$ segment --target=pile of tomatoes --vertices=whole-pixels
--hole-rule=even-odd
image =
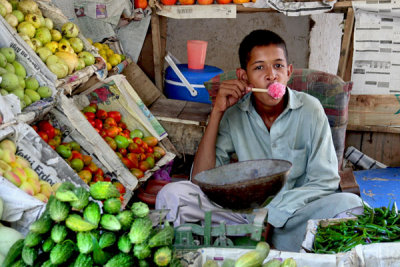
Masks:
[[[89,122],[108,144],[116,153],[126,167],[130,170],[132,174],[138,178],[142,178],[147,170],[152,169],[155,165],[156,162],[164,156],[166,152],[162,147],[158,146],[158,141],[156,137],[150,136],[144,137],[143,131],[139,129],[129,130],[123,121],[120,112],[116,111],[108,111],[98,108],[96,104],[91,104],[83,109],[82,112]]]
[[[100,181],[111,181],[110,177],[105,175],[103,169],[99,167],[92,161],[92,157],[81,153],[81,148],[79,144],[75,141],[67,142],[62,142],[62,134],[61,130],[55,127],[47,120],[42,120],[32,126],[32,127],[44,141],[50,145],[77,173],[80,178],[86,183],[90,185],[91,184]],[[125,188],[121,183],[117,181],[113,181],[113,184],[117,187],[121,194],[125,194]]]

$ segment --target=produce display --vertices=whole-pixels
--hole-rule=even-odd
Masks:
[[[11,93],[15,95],[20,99],[21,109],[22,109],[41,99],[51,97],[52,95],[52,91],[49,87],[45,86],[40,86],[38,82],[35,77],[27,77],[27,73],[25,68],[22,64],[17,61],[14,49],[10,47],[2,47],[0,50],[0,78],[1,76],[0,89],[1,95],[7,95]]]
[[[98,108],[96,104],[91,104],[83,109],[82,112],[89,122],[108,144],[116,153],[124,164],[131,172],[135,176],[138,178],[142,178],[147,170],[152,169],[155,165],[155,163],[165,155],[165,151],[162,147],[157,146],[158,142],[157,138],[150,136],[145,137],[143,132],[139,129],[129,130],[123,121],[120,112],[116,111],[108,111]]]
[[[80,178],[87,184],[91,184],[100,181],[111,181],[111,177],[105,175],[103,169],[97,166],[95,162],[93,162],[92,157],[81,153],[81,147],[76,141],[66,142],[62,142],[63,138],[61,130],[55,127],[47,120],[42,120],[33,125],[33,128],[43,140],[53,148],[77,173]],[[125,188],[119,181],[113,181],[113,183],[118,189],[122,196],[126,192]]]
[[[30,226],[30,230],[26,237],[17,241],[13,244],[3,262],[3,267],[16,266],[56,266],[64,264],[68,266],[104,266],[109,267],[148,266],[152,265],[161,266],[168,266],[172,259],[173,255],[171,247],[174,235],[174,228],[166,221],[163,226],[154,227],[149,215],[149,208],[145,203],[139,202],[133,203],[130,209],[121,210],[121,205],[117,188],[109,182],[99,182],[91,185],[89,191],[81,187],[75,187],[70,183],[63,183],[57,190],[55,195],[50,198],[46,206],[46,210],[40,218]],[[104,201],[102,209],[96,200]]]
[[[106,44],[105,43],[103,44],[97,42],[92,45],[97,48],[99,51],[100,56],[106,61],[108,71],[112,69],[112,67],[114,67],[120,63],[126,58],[125,55],[116,53]],[[91,43],[93,42],[89,39],[87,40]]]
[[[214,0],[178,0],[160,0],[160,2],[164,5],[174,5],[179,3],[181,5],[193,5],[197,3],[197,4],[202,5],[207,5],[214,4]],[[256,0],[215,0],[216,5],[217,4],[229,4],[233,2],[235,4],[241,4],[251,2],[256,2]],[[147,1],[145,0],[135,0],[135,8],[146,8],[147,6]]]
[[[327,227],[318,227],[314,242],[314,252],[323,254],[345,252],[350,250],[357,245],[362,244],[367,244],[383,242],[393,242],[400,241],[400,216],[398,213],[396,205],[394,203],[392,207],[372,208],[364,205],[364,214],[360,215],[356,215],[357,219],[342,221],[337,224],[328,225]]]
[[[46,181],[40,180],[38,174],[31,168],[31,164],[24,158],[16,154],[16,145],[13,141],[8,139],[5,139],[0,142],[0,175],[28,194],[46,203],[50,197],[54,193],[52,186]]]
[[[42,61],[46,64],[50,71],[54,73],[59,79],[71,74],[75,71],[82,69],[95,63],[95,57],[89,52],[83,50],[84,46],[82,40],[78,37],[79,31],[78,26],[71,22],[67,22],[59,29],[55,29],[51,19],[43,17],[41,12],[36,2],[32,0],[10,1],[2,0],[0,3],[0,13],[11,27],[15,28],[23,40],[38,54]]]

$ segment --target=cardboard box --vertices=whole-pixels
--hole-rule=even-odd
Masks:
[[[16,60],[24,66],[28,77],[35,77],[41,86],[48,86],[52,91],[52,97],[40,100],[25,108],[18,119],[20,121],[28,121],[48,111],[52,107],[54,106],[54,99],[57,93],[57,91],[53,81],[47,77],[47,73],[48,69],[36,54],[21,38],[16,31],[9,26],[2,16],[0,16],[0,47],[10,47],[14,49],[16,56]],[[12,94],[5,96],[0,96],[3,100],[4,103],[0,105],[0,112],[5,112],[1,110],[8,108],[12,112],[14,117],[20,113],[20,100]]]
[[[19,123],[0,130],[0,140],[9,139],[13,141],[17,146],[17,150],[16,154],[24,158],[30,162],[32,168],[38,175],[40,180],[48,181],[51,185],[56,183],[68,181],[78,186],[87,186],[58,154],[48,145],[40,137],[30,126],[24,123]],[[4,178],[0,176],[0,197],[4,200],[5,208],[3,215],[2,220],[10,222],[14,228],[23,233],[27,233],[29,225],[36,220],[44,210],[45,203],[29,195]]]
[[[141,129],[147,136],[151,135],[156,137],[160,140],[168,135],[139,98],[140,97],[133,98],[134,90],[122,75],[115,75],[108,78],[103,82],[98,83],[72,98],[68,98],[65,96],[61,96],[60,101],[60,110],[67,116],[74,128],[82,134],[94,149],[94,153],[102,164],[109,169],[113,169],[121,182],[129,190],[135,190],[138,185],[138,179],[128,170],[115,153],[95,130],[90,124],[80,111],[91,102],[89,100],[95,101],[100,108],[110,112],[112,110],[120,112],[124,121],[130,130]],[[176,156],[170,152],[166,151],[167,153],[156,164],[154,168],[145,172],[145,176],[140,179],[141,183],[145,181],[157,170],[162,166],[171,161]]]
[[[320,255],[322,254],[315,255],[300,253],[279,251],[277,250],[270,250],[269,254],[263,263],[275,258],[280,258],[284,260],[288,258],[293,258],[296,262],[298,267],[299,266],[318,267],[322,266],[327,267],[334,267],[339,266],[337,257],[334,255]],[[213,248],[204,248],[200,249],[195,253],[193,255],[193,259],[187,261],[190,261],[189,267],[202,267],[205,262],[210,259],[217,261],[219,266],[222,266],[223,261],[226,259],[230,259],[237,260],[240,256],[252,250],[247,249],[229,248]],[[345,265],[348,266],[353,266],[351,265]]]
[[[107,70],[105,61],[99,55],[96,48],[94,48],[80,32],[78,36],[82,41],[84,45],[84,50],[92,53],[96,58],[96,62],[94,65],[88,66],[61,79],[57,79],[56,75],[49,70],[44,62],[40,58],[9,24],[1,17],[0,20],[1,24],[13,35],[13,38],[16,42],[16,47],[20,48],[27,52],[29,55],[30,60],[37,70],[41,72],[56,88],[63,87],[64,90],[71,90],[77,86],[85,82],[94,74],[98,75],[99,78],[104,79],[107,75]],[[49,2],[43,1],[35,1],[38,5],[44,17],[53,20],[54,28],[61,30],[62,25],[69,22],[68,18],[63,14],[61,10]]]

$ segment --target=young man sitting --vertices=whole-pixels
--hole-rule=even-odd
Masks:
[[[255,30],[244,38],[240,45],[239,52],[241,68],[237,70],[237,79],[225,81],[221,83],[207,127],[195,157],[192,170],[192,177],[201,172],[229,163],[231,154],[236,153],[239,161],[262,159],[283,159],[292,162],[292,167],[285,185],[268,205],[268,230],[273,245],[279,250],[290,251],[299,251],[305,234],[307,220],[312,219],[332,218],[349,210],[362,206],[362,200],[354,194],[346,193],[338,193],[339,182],[338,163],[327,117],[318,99],[305,93],[294,91],[286,86],[292,72],[292,65],[288,63],[288,55],[284,39],[269,30]],[[212,208],[213,204],[209,201],[199,187],[189,181],[172,183],[164,187],[157,196],[156,208],[170,208],[167,218],[174,221],[175,226],[187,222],[202,220],[204,216],[203,210],[199,208],[198,198],[189,193],[198,193],[202,200],[203,209]],[[223,219],[229,224],[238,224],[247,223],[246,216],[238,213],[220,212],[213,215],[213,222],[218,223]],[[252,92],[252,88],[268,88],[268,92]],[[177,206],[181,206],[177,217]]]

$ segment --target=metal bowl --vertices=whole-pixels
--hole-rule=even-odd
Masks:
[[[292,165],[289,161],[274,159],[266,159],[264,160],[256,160],[244,161],[225,165],[212,169],[201,172],[194,177],[192,181],[199,186],[209,199],[224,208],[235,210],[242,210],[258,208],[262,206],[269,197],[277,194],[283,186]]]

